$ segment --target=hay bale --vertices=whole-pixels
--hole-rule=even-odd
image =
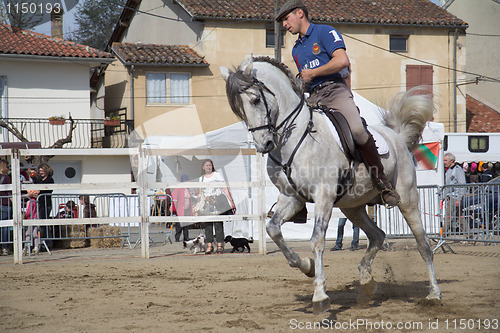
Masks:
[[[71,228],[67,231],[69,231],[69,235],[67,235],[71,238],[82,238],[86,237],[86,226],[84,225],[71,225]],[[71,248],[80,248],[87,247],[88,245],[88,240],[84,239],[74,239],[69,241],[68,247]]]
[[[90,232],[89,234],[93,237],[97,237],[114,236],[121,235],[121,228],[114,226],[102,225],[104,226],[94,227],[90,228]],[[91,247],[101,248],[105,248],[120,247],[122,244],[122,237],[115,237],[113,238],[107,238],[91,239]]]

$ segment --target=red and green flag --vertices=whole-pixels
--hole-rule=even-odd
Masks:
[[[432,170],[437,168],[437,163],[439,152],[439,142],[432,142],[418,145],[414,151],[414,155],[418,163],[417,170]]]

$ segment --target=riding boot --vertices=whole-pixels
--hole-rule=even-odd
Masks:
[[[384,204],[387,208],[392,208],[400,203],[400,195],[395,191],[385,175],[383,166],[381,162],[375,142],[371,134],[369,134],[369,138],[366,143],[357,145],[361,154],[363,161],[370,172],[381,192],[381,197]]]

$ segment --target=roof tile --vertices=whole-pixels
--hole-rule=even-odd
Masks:
[[[180,64],[203,65],[208,65],[206,60],[189,47],[184,45],[170,45],[131,43],[113,43],[112,49],[125,63],[144,64],[155,64],[176,65]]]
[[[57,38],[53,38],[49,36],[25,30],[17,29],[5,24],[0,24],[0,54],[10,54],[36,56],[69,57],[82,58],[112,58],[112,54],[83,45]]]
[[[467,132],[500,132],[500,113],[468,95],[466,97],[466,106],[467,112],[466,116],[467,128]]]
[[[428,0],[302,0],[309,9],[310,19],[315,22],[373,24],[406,25],[453,26],[468,26],[465,22]],[[274,20],[274,0],[177,0],[194,18],[203,19],[215,18],[222,19],[251,19]],[[280,0],[281,5],[287,0]]]

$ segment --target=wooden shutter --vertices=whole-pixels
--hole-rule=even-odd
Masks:
[[[410,90],[412,88],[416,86],[423,85],[428,86],[431,90],[432,94],[433,78],[433,67],[429,65],[406,65],[406,90]]]

